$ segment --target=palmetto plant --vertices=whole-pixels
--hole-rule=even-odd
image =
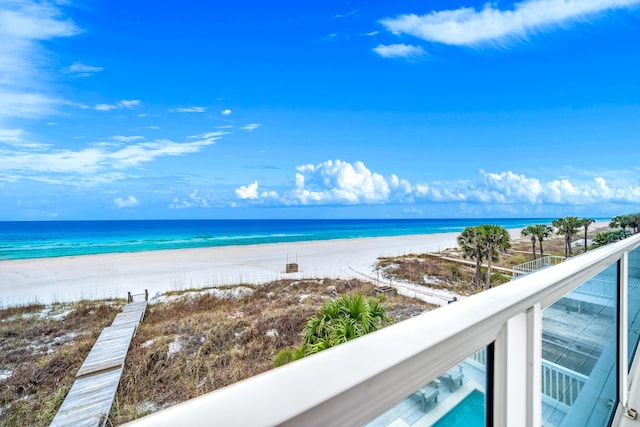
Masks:
[[[304,330],[304,344],[306,345],[308,354],[314,353],[364,335],[381,328],[392,322],[386,312],[387,308],[374,298],[367,299],[359,294],[352,294],[327,301],[318,314],[309,319]]]

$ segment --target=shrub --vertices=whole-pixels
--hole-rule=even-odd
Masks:
[[[288,348],[281,351],[275,356],[274,361],[274,367],[278,367],[286,364],[289,363],[294,360],[293,358],[293,354],[292,349]]]
[[[496,272],[491,275],[491,283],[495,285],[498,285],[506,283],[510,281],[511,279],[509,276],[500,272]]]

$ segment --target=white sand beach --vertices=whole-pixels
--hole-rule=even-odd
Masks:
[[[0,261],[0,307],[38,302],[45,303],[115,297],[126,298],[127,292],[140,293],[148,289],[150,296],[167,291],[244,283],[257,284],[281,278],[354,278],[376,277],[373,265],[378,257],[415,253],[434,252],[457,246],[456,241],[459,231],[450,233],[352,239],[172,250],[35,259]],[[286,262],[299,264],[299,273],[285,273]],[[521,229],[509,229],[512,239],[519,238]]]

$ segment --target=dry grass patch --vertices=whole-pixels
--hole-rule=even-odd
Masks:
[[[73,383],[75,375],[103,328],[110,324],[124,302],[112,301],[92,302],[84,301],[73,304],[33,305],[0,309],[0,426],[32,426],[49,425]]]
[[[355,292],[374,297],[373,284],[352,280],[326,280],[284,280],[257,286],[244,285],[213,289],[173,292],[162,297],[165,301],[148,307],[146,316],[131,344],[123,374],[110,416],[110,424],[117,425],[271,369],[275,355],[284,348],[302,345],[302,328],[326,299]],[[35,305],[0,310],[0,426],[48,426],[72,385],[77,372],[102,330],[109,326],[125,301],[97,301],[71,304]],[[430,308],[427,303],[399,296],[386,296],[385,303],[390,307],[389,313],[397,321],[416,315]]]
[[[432,254],[412,254],[394,257],[379,258],[376,267],[381,273],[382,279],[400,281],[425,286],[431,288],[448,290],[461,295],[469,295],[480,291],[469,286],[474,274],[474,267],[454,262]]]
[[[110,418],[114,424],[119,424],[228,385],[271,369],[275,355],[284,348],[301,345],[303,327],[309,317],[313,316],[326,299],[353,292],[373,296],[373,285],[355,280],[326,280],[282,280],[258,286],[241,286],[252,290],[252,294],[239,298],[220,298],[208,293],[187,292],[182,296],[174,294],[175,301],[150,306],[146,317],[133,341],[127,359],[124,373]],[[429,306],[425,303],[394,295],[385,300],[398,321],[427,310]]]

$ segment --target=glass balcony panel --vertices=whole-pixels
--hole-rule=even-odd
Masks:
[[[628,360],[629,364],[627,369],[630,369],[633,358],[636,353],[639,340],[640,340],[640,247],[629,253],[628,262],[628,285],[629,289],[628,306]]]
[[[418,426],[453,427],[480,427],[486,425],[486,376],[487,352],[485,348],[444,372],[436,379],[431,381],[373,420],[365,425],[369,427],[393,426],[398,427]]]
[[[618,265],[615,264],[577,288],[543,311],[542,348],[542,413],[543,425],[551,425],[559,427],[580,426],[607,426],[614,412],[617,399],[617,317],[618,295]]]

